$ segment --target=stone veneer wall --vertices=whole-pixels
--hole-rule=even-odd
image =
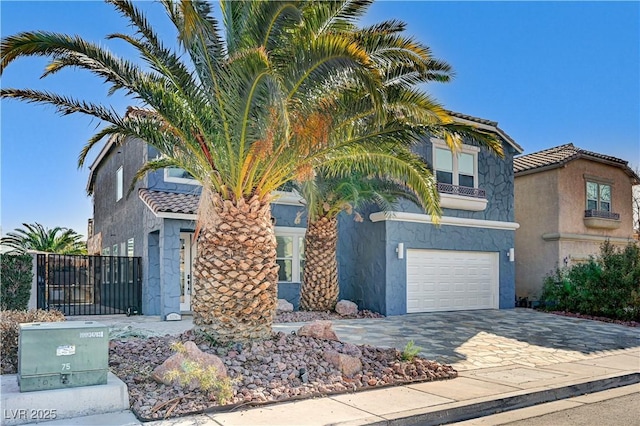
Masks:
[[[369,219],[369,213],[380,210],[375,208],[363,212],[364,223],[355,223],[350,216],[340,216],[338,250],[341,297],[355,301],[361,309],[370,309],[386,315],[406,314],[406,258],[398,259],[395,249],[400,241],[406,249],[431,249],[494,252],[499,252],[499,305],[501,309],[515,307],[515,266],[506,256],[507,249],[514,247],[515,231],[443,225],[439,227],[426,223],[418,223],[387,221],[373,223]],[[514,222],[514,196],[513,157],[515,150],[504,143],[505,158],[501,159],[483,149],[478,154],[478,186],[486,191],[487,209],[478,212],[448,209],[443,209],[443,216],[509,222]],[[432,159],[432,144],[428,140],[415,150],[431,165]],[[417,206],[403,200],[393,210],[416,213],[425,213]]]

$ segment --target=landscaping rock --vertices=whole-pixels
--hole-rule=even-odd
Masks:
[[[358,314],[358,305],[353,302],[346,300],[341,300],[336,304],[335,311],[342,316],[354,316]]]
[[[359,358],[352,356],[344,354],[339,353],[335,351],[328,351],[324,353],[324,359],[339,369],[344,376],[351,378],[356,374],[362,371],[362,363]]]
[[[277,310],[277,311],[284,312],[292,312],[294,309],[293,304],[289,302],[285,299],[278,299]]]
[[[338,337],[332,328],[332,321],[317,320],[309,324],[304,325],[297,331],[297,335],[302,336],[306,336],[326,340],[332,340],[339,341]]]
[[[218,356],[208,353],[202,352],[193,341],[189,341],[184,344],[185,349],[184,353],[178,352],[167,359],[159,366],[154,369],[151,377],[158,382],[169,386],[173,381],[166,378],[168,371],[184,371],[183,366],[184,361],[188,360],[196,363],[200,366],[205,369],[211,366],[215,367],[219,378],[223,378],[227,377],[227,370],[223,362]],[[198,383],[192,383],[191,386],[198,386]]]

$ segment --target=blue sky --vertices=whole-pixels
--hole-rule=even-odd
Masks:
[[[626,159],[635,167],[640,165],[640,2],[472,2],[378,1],[372,7],[363,22],[371,23],[392,17],[408,22],[408,32],[431,47],[435,56],[450,63],[457,75],[451,83],[424,87],[449,109],[495,121],[529,153],[571,141],[579,147]],[[92,216],[92,203],[85,191],[89,164],[77,169],[77,156],[84,143],[100,126],[99,122],[83,116],[58,117],[53,108],[1,100],[1,225],[3,234],[26,223],[39,222],[48,227],[65,226],[85,235],[87,219]],[[117,53],[132,56],[120,42],[104,40],[107,33],[127,32],[126,22],[108,5],[98,1],[36,2],[17,2],[1,0],[0,5],[1,37],[21,31],[39,29],[80,35],[88,40],[102,43]],[[107,97],[106,89],[97,78],[81,71],[68,71],[40,80],[45,61],[39,58],[17,60],[6,69],[0,83],[3,87],[44,89],[94,101],[106,102],[121,113],[131,103],[121,96]],[[152,11],[150,18],[159,20],[161,31],[173,38],[158,5],[144,0],[140,7]]]

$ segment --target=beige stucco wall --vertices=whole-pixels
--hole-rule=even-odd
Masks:
[[[516,176],[515,181],[515,206],[516,220],[521,226],[516,232],[516,296],[537,300],[540,295],[544,278],[558,266],[570,265],[587,259],[591,255],[598,255],[601,243],[608,239],[614,244],[624,246],[632,237],[633,214],[631,200],[632,184],[627,174],[620,168],[597,162],[581,159],[570,162],[562,167],[523,176]],[[612,211],[620,214],[620,226],[616,229],[602,229],[585,226],[584,213],[586,206],[586,175],[594,176],[604,181],[611,182],[612,194]]]
[[[633,234],[632,227],[633,223],[632,196],[632,187],[630,177],[620,168],[597,162],[581,159],[569,162],[565,167],[559,169],[558,184],[558,193],[563,195],[560,199],[560,219],[559,226],[560,232],[581,234],[598,235],[605,237],[614,237],[628,238]],[[612,212],[620,213],[620,227],[616,229],[602,229],[586,227],[584,219],[584,211],[586,207],[586,180],[585,175],[593,176],[605,181],[611,181],[612,199]]]
[[[521,226],[515,231],[516,275],[516,297],[526,297],[530,300],[537,300],[543,277],[556,266],[559,258],[557,242],[549,242],[542,239],[542,235],[546,233],[557,233],[559,228],[558,206],[558,170],[554,169],[543,173],[539,173],[517,177],[515,181],[515,220]]]

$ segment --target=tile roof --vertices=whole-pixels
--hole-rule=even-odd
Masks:
[[[559,167],[575,159],[582,158],[608,163],[614,166],[622,168],[633,180],[638,181],[638,176],[628,166],[628,162],[618,158],[581,149],[570,143],[530,154],[519,156],[514,158],[514,173],[517,175],[524,172],[542,168],[550,168]]]
[[[157,215],[160,213],[196,214],[200,198],[199,194],[189,193],[181,193],[152,190],[143,188],[139,190],[139,196],[144,203]]]

